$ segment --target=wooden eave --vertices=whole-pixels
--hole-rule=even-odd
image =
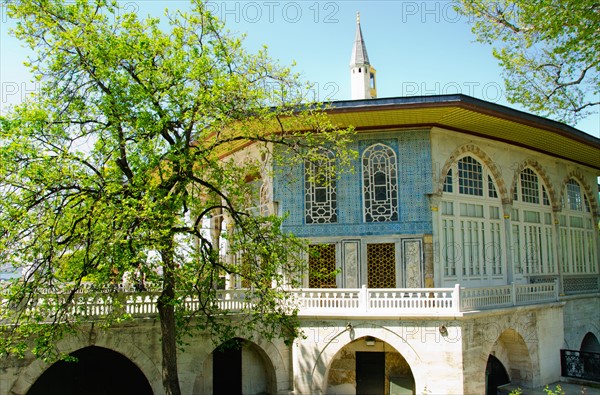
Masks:
[[[328,112],[334,124],[340,127],[353,126],[358,133],[362,133],[377,130],[387,130],[426,127],[438,127],[500,141],[564,159],[600,170],[600,139],[564,124],[513,109],[463,95],[443,95],[437,96],[407,97],[333,102]]]

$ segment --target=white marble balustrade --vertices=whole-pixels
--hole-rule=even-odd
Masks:
[[[453,288],[414,288],[370,289],[365,287],[352,289],[296,289],[290,291],[290,299],[286,302],[288,307],[297,307],[299,316],[329,316],[333,317],[362,316],[394,317],[405,316],[450,316],[470,311],[557,301],[559,297],[557,283],[540,283],[538,284],[514,285],[473,288],[461,288],[458,284]],[[157,308],[158,292],[125,292],[118,292],[94,294],[77,293],[69,305],[68,315],[84,317],[100,317],[108,315],[116,309],[133,317],[150,317],[158,314]],[[254,296],[250,289],[217,290],[216,301],[220,310],[232,312],[240,311],[251,304]],[[31,311],[38,310],[52,311],[57,305],[64,303],[65,299],[63,295],[42,294],[26,308]],[[183,301],[184,309],[191,311],[199,310],[200,302],[196,297],[188,296]]]

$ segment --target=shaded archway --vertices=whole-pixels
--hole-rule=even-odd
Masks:
[[[26,395],[76,395],[80,394],[97,395],[128,395],[132,394],[139,395],[153,395],[152,389],[147,379],[139,368],[127,358],[120,353],[101,347],[91,346],[77,350],[69,355],[77,358],[77,362],[58,361],[49,367],[35,382],[28,391]]]
[[[510,328],[503,331],[495,342],[489,355],[497,359],[505,369],[511,383],[526,388],[530,388],[533,386],[534,374],[533,366],[528,346],[523,337],[515,330]],[[488,366],[486,363],[486,372]]]
[[[584,337],[581,343],[580,350],[580,351],[587,352],[600,353],[600,343],[597,338],[593,333],[589,332],[584,336]]]
[[[276,394],[277,392],[274,366],[270,359],[263,349],[256,344],[246,339],[235,338],[216,347],[206,360],[204,366],[204,377],[209,378],[204,383],[203,393],[210,394],[242,394],[246,395],[263,394]]]
[[[498,386],[510,383],[510,380],[507,372],[504,366],[499,359],[492,355],[491,354],[488,358],[486,369],[486,395],[496,395]]]
[[[345,394],[349,393],[364,394],[415,394],[415,380],[411,368],[406,360],[393,346],[375,337],[366,336],[354,340],[347,344],[335,354],[327,370],[326,394]]]

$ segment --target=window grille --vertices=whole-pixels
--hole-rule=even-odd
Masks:
[[[335,274],[336,266],[336,244],[315,244],[309,246],[309,288],[336,288],[336,278]]]
[[[395,243],[378,243],[376,244],[368,244],[367,246],[368,288],[396,288],[396,273],[395,269],[396,265],[395,254]]]
[[[319,161],[306,161],[305,166],[305,220],[307,224],[316,224],[337,223],[337,188],[335,174],[335,161],[334,154],[329,151],[326,154],[327,158]]]
[[[398,220],[398,197],[397,174],[397,162],[395,153],[391,148],[383,144],[376,144],[369,147],[363,154],[362,162],[363,168],[363,194],[364,214],[365,222],[386,222]]]

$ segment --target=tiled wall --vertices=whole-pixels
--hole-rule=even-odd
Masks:
[[[429,131],[422,130],[418,131],[397,131],[357,135],[355,143],[349,147],[360,154],[353,164],[354,172],[345,172],[337,184],[338,208],[338,224],[305,224],[304,211],[303,167],[277,169],[274,178],[274,200],[279,201],[281,213],[288,216],[284,224],[284,230],[292,232],[298,236],[303,237],[367,236],[372,235],[415,234],[428,234],[432,233],[431,216],[426,194],[432,193],[432,163]],[[361,156],[365,149],[376,143],[385,143],[396,152],[398,163],[399,220],[395,222],[379,223],[365,223],[363,219],[362,197]]]

